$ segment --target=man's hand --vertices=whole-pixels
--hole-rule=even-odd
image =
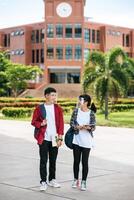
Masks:
[[[41,124],[41,126],[45,126],[47,124],[47,120],[45,118]]]
[[[57,147],[60,147],[62,145],[62,141],[60,140],[58,140],[57,143]]]

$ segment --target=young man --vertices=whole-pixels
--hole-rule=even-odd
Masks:
[[[48,185],[56,188],[60,187],[60,185],[56,180],[56,161],[58,153],[58,149],[62,144],[62,138],[64,129],[63,112],[61,108],[58,104],[55,103],[57,97],[56,90],[53,88],[48,87],[50,88],[45,89],[44,94],[46,100],[44,104],[45,118],[43,118],[42,113],[41,107],[37,106],[34,111],[32,120],[31,124],[35,127],[37,128],[38,132],[35,137],[37,139],[39,147],[40,163],[40,175],[41,179],[40,184],[41,184],[40,188],[41,192],[46,190]],[[48,182],[47,179],[47,167],[48,155],[49,157],[49,171]]]

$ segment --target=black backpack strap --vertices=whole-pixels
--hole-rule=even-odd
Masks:
[[[46,118],[46,110],[44,104],[40,104],[39,106],[41,111],[42,116],[45,120]]]

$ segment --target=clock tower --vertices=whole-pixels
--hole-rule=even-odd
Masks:
[[[44,47],[45,57],[44,55],[45,61],[45,80],[46,84],[51,83],[66,83],[70,82],[68,77],[71,73],[79,75],[79,80],[75,80],[74,81],[72,77],[72,82],[79,82],[80,78],[81,71],[83,64],[83,51],[82,51],[84,44],[84,10],[85,0],[44,0],[45,6],[45,32]],[[77,56],[78,53],[81,56]]]
[[[86,0],[44,0],[45,6],[45,19],[46,21],[51,19],[52,20],[56,20],[60,21],[61,20],[63,21],[79,19],[84,17],[84,7]]]

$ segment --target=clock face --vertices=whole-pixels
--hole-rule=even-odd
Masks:
[[[65,2],[62,3],[61,3],[56,7],[56,11],[59,16],[62,17],[69,17],[71,15],[72,11],[72,6],[69,4]]]

